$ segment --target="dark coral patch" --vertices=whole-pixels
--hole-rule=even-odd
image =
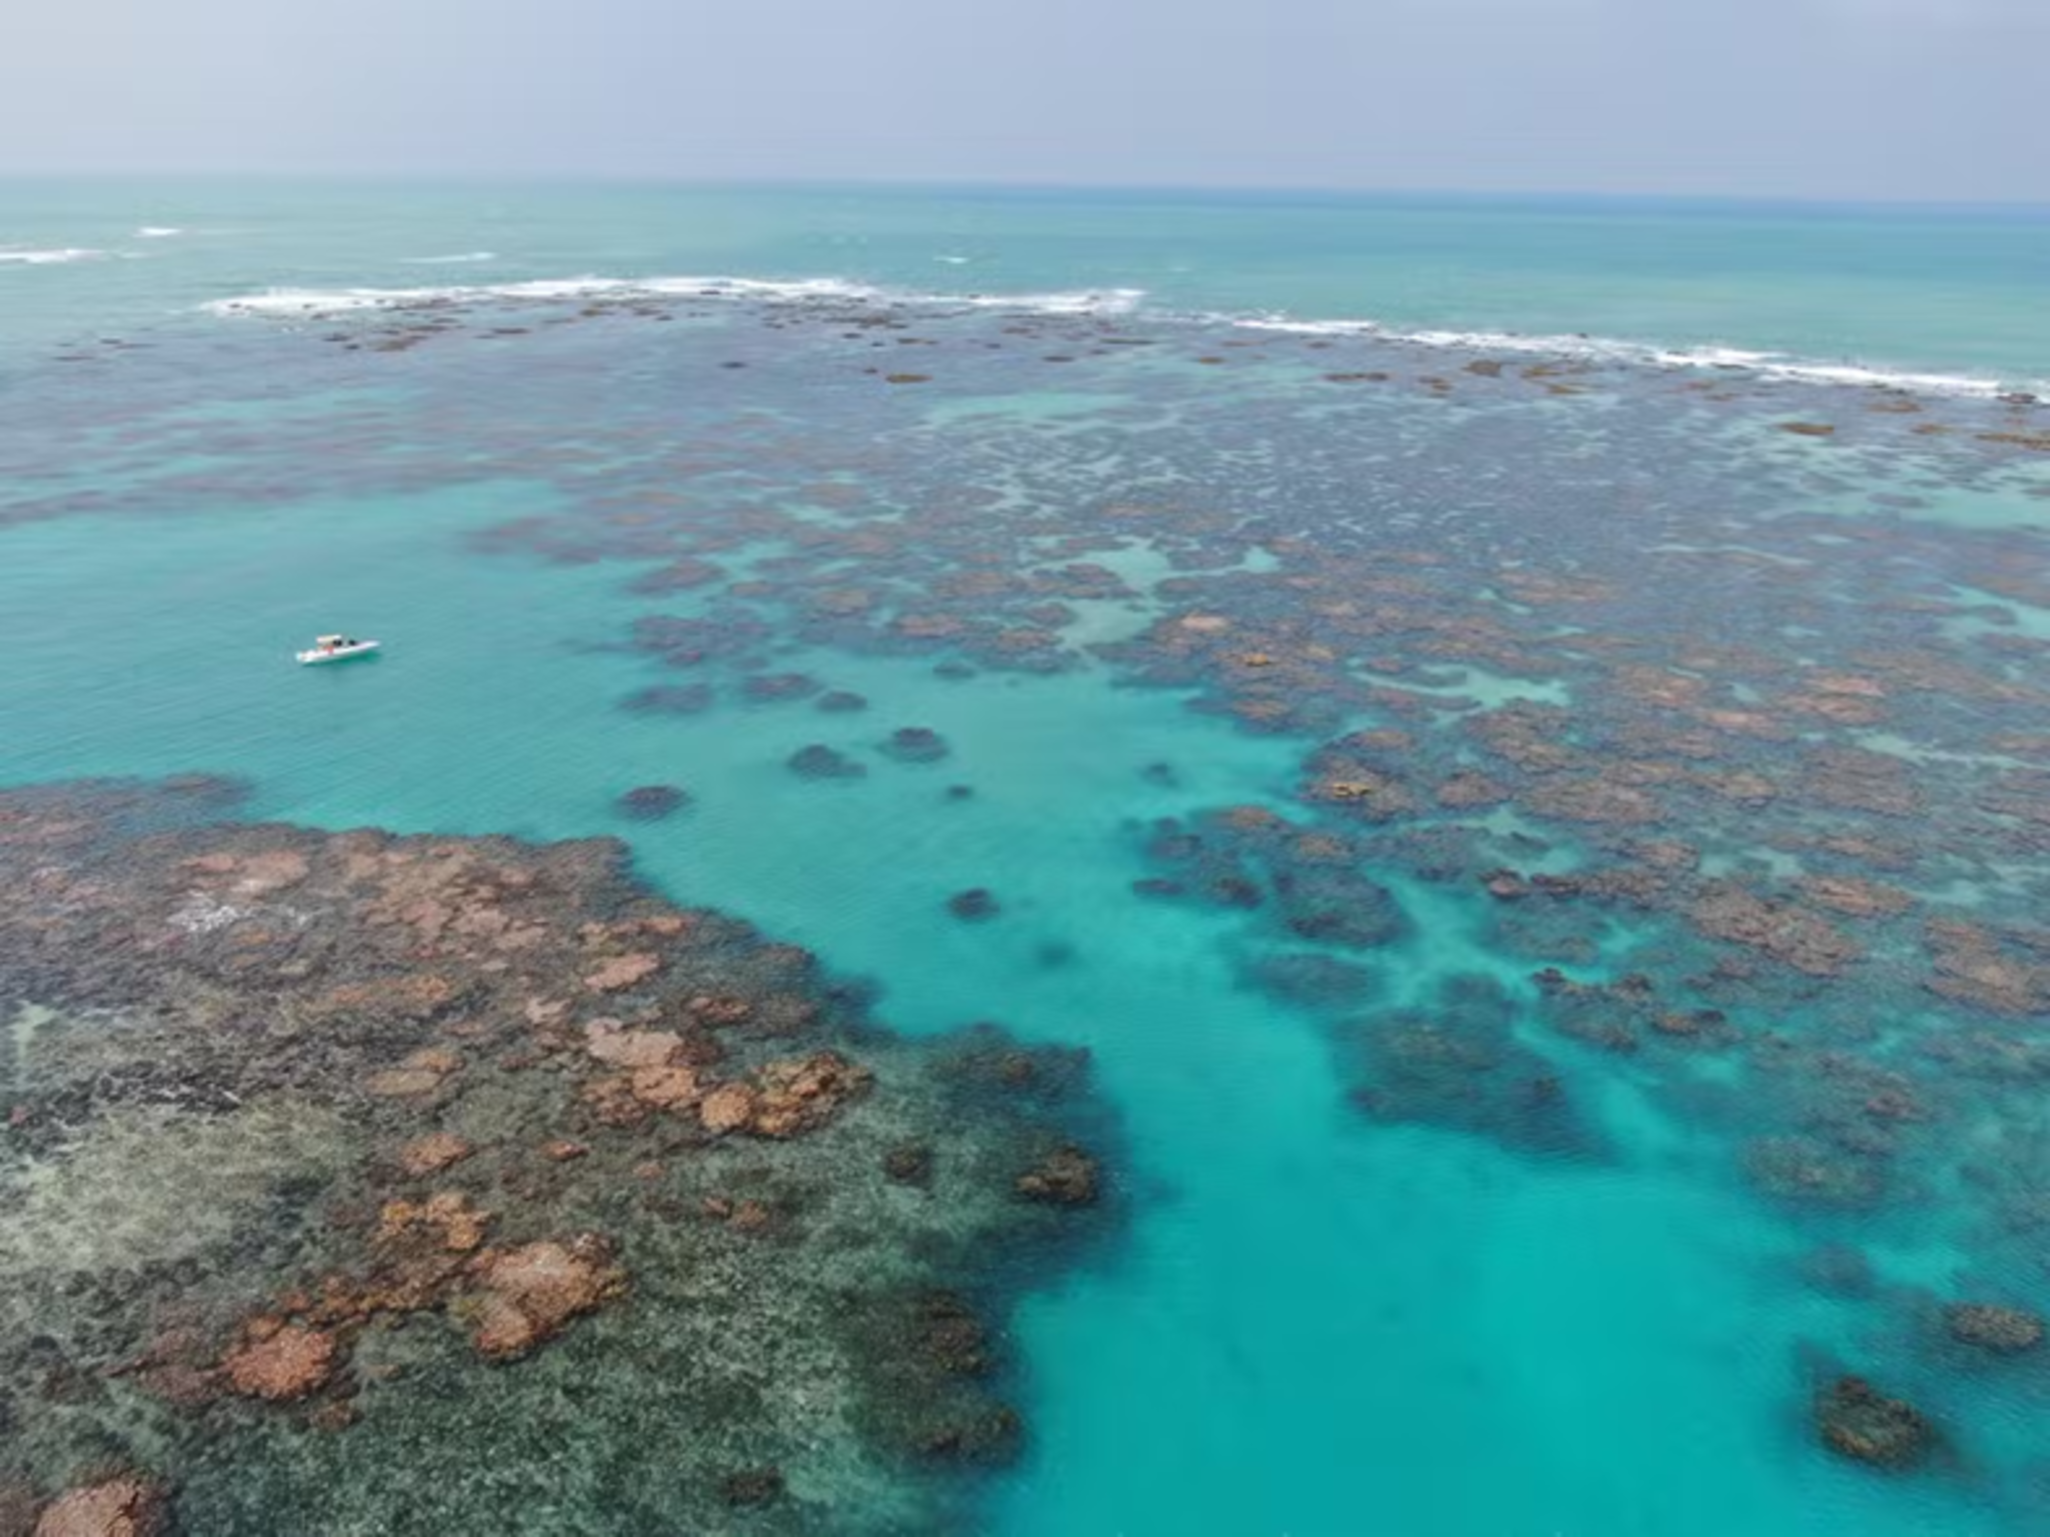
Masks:
[[[1858,1376],[1842,1376],[1825,1386],[1816,1396],[1813,1412],[1818,1432],[1827,1448],[1849,1459],[1889,1470],[1905,1470],[1925,1461],[1937,1441],[1933,1426],[1919,1410],[1903,1399],[1891,1397]]]
[[[950,749],[944,738],[930,728],[918,727],[904,727],[894,732],[882,749],[891,757],[901,762],[926,764],[938,762],[949,756]]]
[[[816,780],[861,778],[868,773],[866,766],[823,744],[810,744],[798,750],[787,761],[787,767],[799,777]]]
[[[743,693],[748,700],[758,702],[777,702],[804,698],[820,692],[821,684],[803,673],[781,673],[755,673],[747,675],[743,684]]]
[[[652,784],[635,787],[619,796],[616,804],[621,814],[635,821],[656,821],[668,817],[688,804],[690,797],[684,789],[672,785]]]
[[[629,712],[645,714],[695,714],[710,709],[714,702],[714,691],[706,684],[684,685],[656,685],[636,691],[621,701],[621,707]]]
[[[1589,1157],[1604,1151],[1601,1136],[1578,1109],[1558,1068],[1514,1039],[1514,1006],[1498,983],[1484,976],[1456,976],[1445,983],[1433,1008],[1367,1016],[1337,1028],[1334,1037],[1353,1087],[1352,1101],[1373,1120],[1437,1125],[1481,1136],[1514,1151],[1554,1156]]]
[[[994,894],[985,888],[972,888],[955,894],[948,899],[947,908],[952,915],[964,921],[977,922],[993,918],[1001,912],[1001,906]]]

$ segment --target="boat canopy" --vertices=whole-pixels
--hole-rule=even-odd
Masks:
[[[322,646],[334,646],[346,643],[346,636],[339,634],[323,635],[317,637],[316,644]]]

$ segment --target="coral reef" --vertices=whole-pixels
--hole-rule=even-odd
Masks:
[[[863,764],[824,744],[810,744],[800,749],[789,758],[787,767],[799,777],[810,779],[846,779],[864,777],[868,770]]]
[[[2015,1354],[2034,1349],[2044,1338],[2044,1324],[2040,1317],[2028,1311],[2002,1305],[1982,1303],[1957,1303],[1944,1308],[1944,1323],[1951,1337],[1959,1342],[1998,1354]]]
[[[1515,1040],[1513,1001],[1491,977],[1463,976],[1447,979],[1434,1008],[1369,1016],[1339,1028],[1336,1037],[1358,1107],[1376,1120],[1428,1123],[1484,1136],[1513,1151],[1588,1159],[1604,1155],[1602,1139],[1575,1108],[1569,1088],[1544,1058]]]
[[[87,785],[0,793],[0,1010],[37,1009],[30,1050],[4,1064],[6,1164],[0,1171],[0,1405],[17,1431],[0,1450],[0,1488],[22,1491],[44,1534],[151,1533],[162,1520],[214,1535],[365,1528],[475,1532],[723,1529],[740,1511],[774,1531],[939,1530],[1021,1440],[1014,1372],[996,1342],[1011,1298],[1106,1238],[1117,1209],[1100,1155],[1115,1134],[1070,1057],[1016,1046],[990,1028],[916,1044],[881,1033],[798,952],[708,911],[678,911],[635,885],[609,842],[548,846],[222,823],[223,787],[194,780],[175,786]],[[577,1467],[603,1485],[604,1500],[571,1516],[536,1495]],[[162,1178],[177,1182],[176,1216],[157,1222]],[[139,1471],[83,1484],[78,1471],[113,1464]]]
[[[1001,913],[1001,906],[994,894],[985,888],[971,888],[955,894],[948,899],[947,908],[952,915],[964,921],[974,922],[985,921]]]
[[[164,1530],[166,1519],[165,1501],[162,1490],[143,1480],[124,1477],[66,1492],[43,1510],[34,1527],[34,1537],[155,1537]]]
[[[618,798],[618,809],[627,818],[639,821],[651,821],[664,819],[687,804],[690,796],[680,787],[656,784],[636,787],[625,792]]]
[[[1929,1421],[1907,1401],[1890,1397],[1861,1378],[1846,1375],[1833,1381],[1817,1394],[1814,1410],[1818,1432],[1829,1449],[1847,1458],[1891,1469],[1907,1469],[1925,1460],[1935,1445],[1935,1433]]]
[[[904,727],[894,732],[883,749],[888,755],[902,762],[913,763],[934,763],[944,759],[951,753],[948,744],[937,732],[925,727]]]
[[[2025,1294],[2050,1188],[2050,1144],[2035,1129],[2050,1061],[2050,774],[2050,571],[2039,403],[1817,386],[1731,365],[1699,377],[1575,356],[1505,358],[1379,336],[1289,336],[1136,316],[1020,314],[849,296],[783,306],[681,293],[545,299],[477,296],[338,313],[264,341],[338,389],[381,383],[399,352],[422,401],[364,413],[363,451],[337,463],[316,418],[261,443],[191,422],[183,393],[78,403],[5,518],[150,517],[169,505],[261,506],[349,490],[461,486],[472,468],[425,465],[391,424],[439,411],[476,450],[547,491],[547,508],[476,536],[478,553],[617,568],[642,599],[606,645],[649,673],[619,707],[650,718],[743,708],[820,722],[868,701],[813,679],[857,675],[882,706],[891,664],[982,691],[1093,668],[1117,688],[1168,690],[1217,727],[1286,750],[1292,766],[1258,785],[1212,777],[1195,751],[1138,771],[1156,806],[1131,828],[1133,897],[1200,909],[1246,983],[1322,1034],[1357,1136],[1459,1135],[1523,1157],[1610,1157],[1609,1107],[1637,1095],[1809,1265],[1804,1306],[1856,1309],[1879,1376],[1922,1386],[1912,1363],[1936,1355],[1957,1378],[1929,1398],[1966,1436],[1985,1383],[2033,1370],[2028,1327],[1987,1304],[1902,1301],[1861,1248],[1870,1237],[1952,1245],[1992,1296]],[[29,937],[0,958],[6,996],[119,1019],[119,1040],[153,1040],[146,972],[168,954],[205,982],[216,1033],[187,1032],[177,1051],[99,1056],[75,1024],[55,1032],[76,1071],[11,1102],[13,1143],[43,1171],[16,1219],[41,1234],[152,1151],[161,1187],[213,1191],[182,1223],[126,1210],[63,1247],[81,1272],[173,1272],[245,1243],[265,1266],[374,1278],[419,1297],[406,1348],[477,1301],[476,1256],[598,1235],[626,1284],[516,1364],[455,1366],[531,1383],[649,1309],[699,1302],[619,1209],[651,1202],[766,1286],[783,1250],[829,1220],[900,1236],[903,1206],[941,1202],[973,1170],[1013,1219],[1081,1219],[1052,1134],[1013,1162],[961,1151],[958,1128],[894,1109],[927,1082],[854,1036],[809,973],[785,974],[712,918],[647,932],[622,896],[563,971],[507,996],[569,942],[505,892],[453,901],[429,882],[390,905],[409,978],[358,979],[293,915],[326,867],[281,834],[193,877],[145,937],[101,947],[131,986],[72,996],[80,963]],[[976,1387],[975,1287],[922,1274],[850,1311],[836,1349],[887,1357],[905,1396],[856,1395],[881,1445],[1000,1455],[1016,1428]],[[311,1416],[351,1385],[363,1418],[334,1445],[377,1433],[385,1326],[319,1322],[266,1293],[214,1319],[203,1351],[166,1353],[119,1382],[203,1394],[258,1317],[335,1333],[334,1375],[295,1406],[232,1395],[238,1413]],[[798,1517],[821,1485],[816,1455],[747,1435],[690,1465],[692,1521]],[[692,363],[723,370],[707,400],[540,388],[480,415],[465,358],[509,344],[573,362],[563,377],[630,379]],[[1849,1378],[1816,1399],[1826,1445],[1876,1467],[1907,1463],[1931,1442],[1919,1411]],[[972,400],[1059,387],[1106,402],[1053,423],[998,410],[949,417],[877,350]],[[283,1190],[330,1191],[368,1177],[404,1185],[361,1197],[358,1221],[255,1238]],[[947,744],[870,733],[788,758],[797,777],[859,780],[869,751],[924,762]],[[832,1146],[862,1200],[853,1214],[760,1164],[712,1181],[709,1168]],[[24,934],[78,935],[71,886],[21,861]],[[808,1357],[722,1378],[735,1400],[790,1399]],[[393,1252],[374,1218],[391,1199],[440,1208]],[[1037,1097],[993,1068],[949,1072],[950,1092]],[[74,490],[66,464],[90,459],[130,478]],[[445,964],[445,951],[476,942],[504,972]],[[1161,748],[1110,743],[1126,776]],[[700,1354],[655,1353],[699,1385]],[[510,1136],[490,1104],[533,1109]],[[216,434],[219,468],[187,477]],[[277,1008],[238,1003],[261,980]]]

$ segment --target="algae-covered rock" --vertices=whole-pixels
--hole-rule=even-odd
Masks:
[[[1098,1167],[1095,1159],[1076,1146],[1064,1146],[1055,1150],[1017,1179],[1016,1186],[1019,1194],[1030,1200],[1059,1205],[1086,1205],[1095,1202],[1098,1192]]]
[[[306,1397],[326,1383],[335,1368],[336,1342],[331,1334],[297,1325],[278,1326],[274,1321],[222,1362],[222,1370],[235,1393],[275,1401],[288,1401]]]
[[[157,1537],[166,1527],[166,1503],[162,1488],[137,1477],[122,1477],[67,1492],[44,1509],[34,1528],[34,1537]]]
[[[949,756],[950,748],[938,732],[926,727],[904,727],[894,732],[884,746],[885,753],[901,762],[922,764],[939,762]]]
[[[880,1533],[942,1529],[1024,1434],[995,1339],[1020,1288],[1053,1277],[1115,1218],[1106,1124],[1076,1056],[1018,1046],[994,1028],[910,1042],[876,1028],[857,989],[835,989],[810,956],[709,911],[679,912],[633,883],[611,842],[552,845],[223,824],[211,784],[186,791],[100,786],[0,793],[0,1017],[21,1018],[5,1062],[10,1160],[0,1171],[0,1490],[61,1491],[95,1468],[136,1467],[149,1476],[77,1488],[42,1509],[51,1533],[146,1532],[164,1509],[207,1537],[270,1537],[282,1530],[429,1530],[450,1534],[724,1530],[742,1512],[766,1531]]]
[[[1846,1458],[1888,1469],[1907,1469],[1925,1460],[1936,1442],[1933,1426],[1919,1410],[1903,1399],[1890,1397],[1859,1376],[1842,1376],[1818,1392],[1814,1407],[1817,1429],[1827,1447]]]
[[[1956,1303],[1944,1308],[1944,1323],[1951,1337],[1962,1343],[1998,1354],[2016,1354],[2033,1349],[2043,1341],[2044,1321],[2032,1312],[2009,1306],[1985,1303]]]
[[[787,767],[800,777],[813,780],[858,778],[866,775],[867,767],[826,745],[814,743],[801,748],[787,760]]]
[[[557,1334],[569,1320],[591,1311],[626,1287],[625,1273],[609,1263],[610,1249],[600,1237],[585,1233],[567,1243],[538,1242],[507,1251],[484,1255],[471,1267],[478,1293],[474,1342],[481,1354],[500,1360],[524,1355]]]
[[[689,800],[689,794],[679,786],[661,784],[636,786],[620,795],[616,803],[622,815],[635,821],[655,821],[664,819],[685,806]]]

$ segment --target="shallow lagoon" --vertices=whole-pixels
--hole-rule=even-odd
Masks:
[[[62,425],[17,406],[1,437],[16,487],[0,600],[0,775],[14,783],[209,772],[248,780],[247,817],[405,832],[621,837],[662,892],[742,917],[878,988],[880,1018],[918,1036],[993,1018],[1028,1040],[1084,1045],[1126,1132],[1127,1227],[1111,1252],[1029,1294],[1014,1322],[1028,1451],[985,1489],[980,1524],[1014,1533],[2031,1531],[2046,1351],[1996,1358],[1951,1342],[1936,1309],[1961,1298],[2033,1306],[2045,1281],[2026,1215],[2044,1166],[2034,1039],[2050,997],[2031,905],[2040,891],[2044,709],[2036,632],[2050,603],[2037,409],[1671,372],[1493,360],[1387,343],[975,310],[630,298],[215,324],[150,355],[70,366]],[[1914,1400],[1944,1441],[1913,1472],[1874,1471],[1823,1449],[1810,1399],[1841,1370]],[[302,635],[342,623],[391,645],[379,662],[305,675],[287,657]],[[862,695],[861,712],[747,695],[765,672]],[[686,786],[691,806],[656,824],[621,817],[613,798],[654,783]],[[1807,1257],[1828,1244],[1862,1252],[1870,1280],[1819,1288]],[[945,761],[905,764],[880,749],[904,726],[938,731]],[[818,781],[785,766],[816,742],[867,771]],[[642,690],[703,684],[706,708],[626,708]],[[963,923],[948,896],[989,889],[998,915]],[[138,636],[175,652],[138,666]]]

